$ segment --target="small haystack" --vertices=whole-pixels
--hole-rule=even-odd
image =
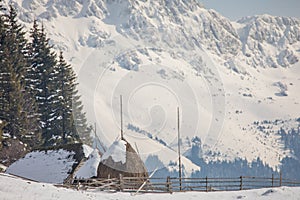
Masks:
[[[126,140],[122,139],[114,142],[110,147],[103,155],[98,167],[97,178],[119,178],[120,174],[124,177],[140,177],[143,181],[143,179],[149,177],[145,166],[143,162],[139,156],[129,143]]]

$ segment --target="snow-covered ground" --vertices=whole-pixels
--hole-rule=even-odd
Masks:
[[[250,190],[246,191],[224,192],[190,192],[167,194],[138,194],[133,196],[129,193],[111,193],[96,191],[78,191],[54,186],[54,185],[43,183],[38,183],[25,180],[5,174],[0,173],[0,200],[29,200],[27,199],[36,200],[63,200],[67,199],[78,200],[92,200],[96,199],[107,200],[117,200],[121,199],[140,200],[150,200],[154,199],[173,200],[180,200],[184,199],[195,200],[203,199],[216,200],[222,199],[223,200],[239,199],[264,200],[280,200],[284,199],[289,200],[300,200],[300,188],[292,188],[286,187],[267,189]]]

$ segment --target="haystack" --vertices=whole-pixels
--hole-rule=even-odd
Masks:
[[[120,174],[124,177],[139,177],[143,180],[148,177],[148,174],[145,166],[143,162],[139,156],[129,143],[124,139],[120,139],[122,140],[115,141],[105,153],[103,154],[101,162],[99,163],[97,175],[98,178],[119,178]]]

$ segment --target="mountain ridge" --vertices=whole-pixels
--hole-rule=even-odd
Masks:
[[[29,1],[25,0],[17,4],[21,13],[20,18],[25,22],[31,22],[35,17],[49,21],[53,20],[59,16],[76,18],[93,16],[103,21],[108,24],[116,26],[119,33],[130,34],[130,37],[139,37],[145,40],[147,32],[150,36],[158,35],[162,32],[166,34],[165,38],[172,38],[172,33],[178,33],[183,41],[178,44],[186,48],[192,48],[196,44],[200,44],[219,56],[222,55],[226,62],[231,58],[240,53],[244,55],[243,60],[252,66],[257,65],[264,67],[287,67],[298,62],[299,54],[290,46],[300,41],[300,36],[299,19],[290,17],[273,17],[269,15],[264,15],[252,17],[245,17],[236,22],[243,26],[242,30],[235,29],[230,21],[213,10],[206,10],[199,2],[195,0],[188,2],[180,0],[174,1],[99,1],[90,1],[84,2],[77,0],[59,2],[47,1]],[[268,52],[268,46],[264,45],[264,42],[280,50],[274,56]],[[186,34],[191,38],[184,38]]]

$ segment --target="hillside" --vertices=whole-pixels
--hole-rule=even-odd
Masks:
[[[176,107],[180,106],[180,114],[183,151],[187,156],[191,150],[193,141],[197,136],[201,141],[201,151],[198,155],[206,161],[245,159],[252,161],[259,158],[274,169],[279,169],[282,159],[296,155],[291,148],[287,148],[278,133],[282,128],[288,131],[299,127],[299,117],[300,55],[300,19],[265,15],[244,18],[234,23],[212,10],[208,10],[195,0],[159,1],[155,0],[143,1],[132,0],[100,1],[92,0],[84,2],[77,0],[63,1],[15,0],[16,5],[20,13],[20,18],[29,30],[35,17],[44,24],[54,46],[58,50],[64,50],[69,61],[75,68],[78,75],[79,87],[89,121],[97,123],[98,136],[107,147],[119,136],[120,120],[119,95],[123,95],[124,109],[125,138],[134,146],[145,162],[154,157],[157,164],[161,163],[171,170],[175,170],[170,163],[177,162],[177,124]],[[186,174],[190,174],[200,167],[183,157]],[[281,124],[271,123],[267,133],[258,127],[257,122],[275,121],[289,122]]]

